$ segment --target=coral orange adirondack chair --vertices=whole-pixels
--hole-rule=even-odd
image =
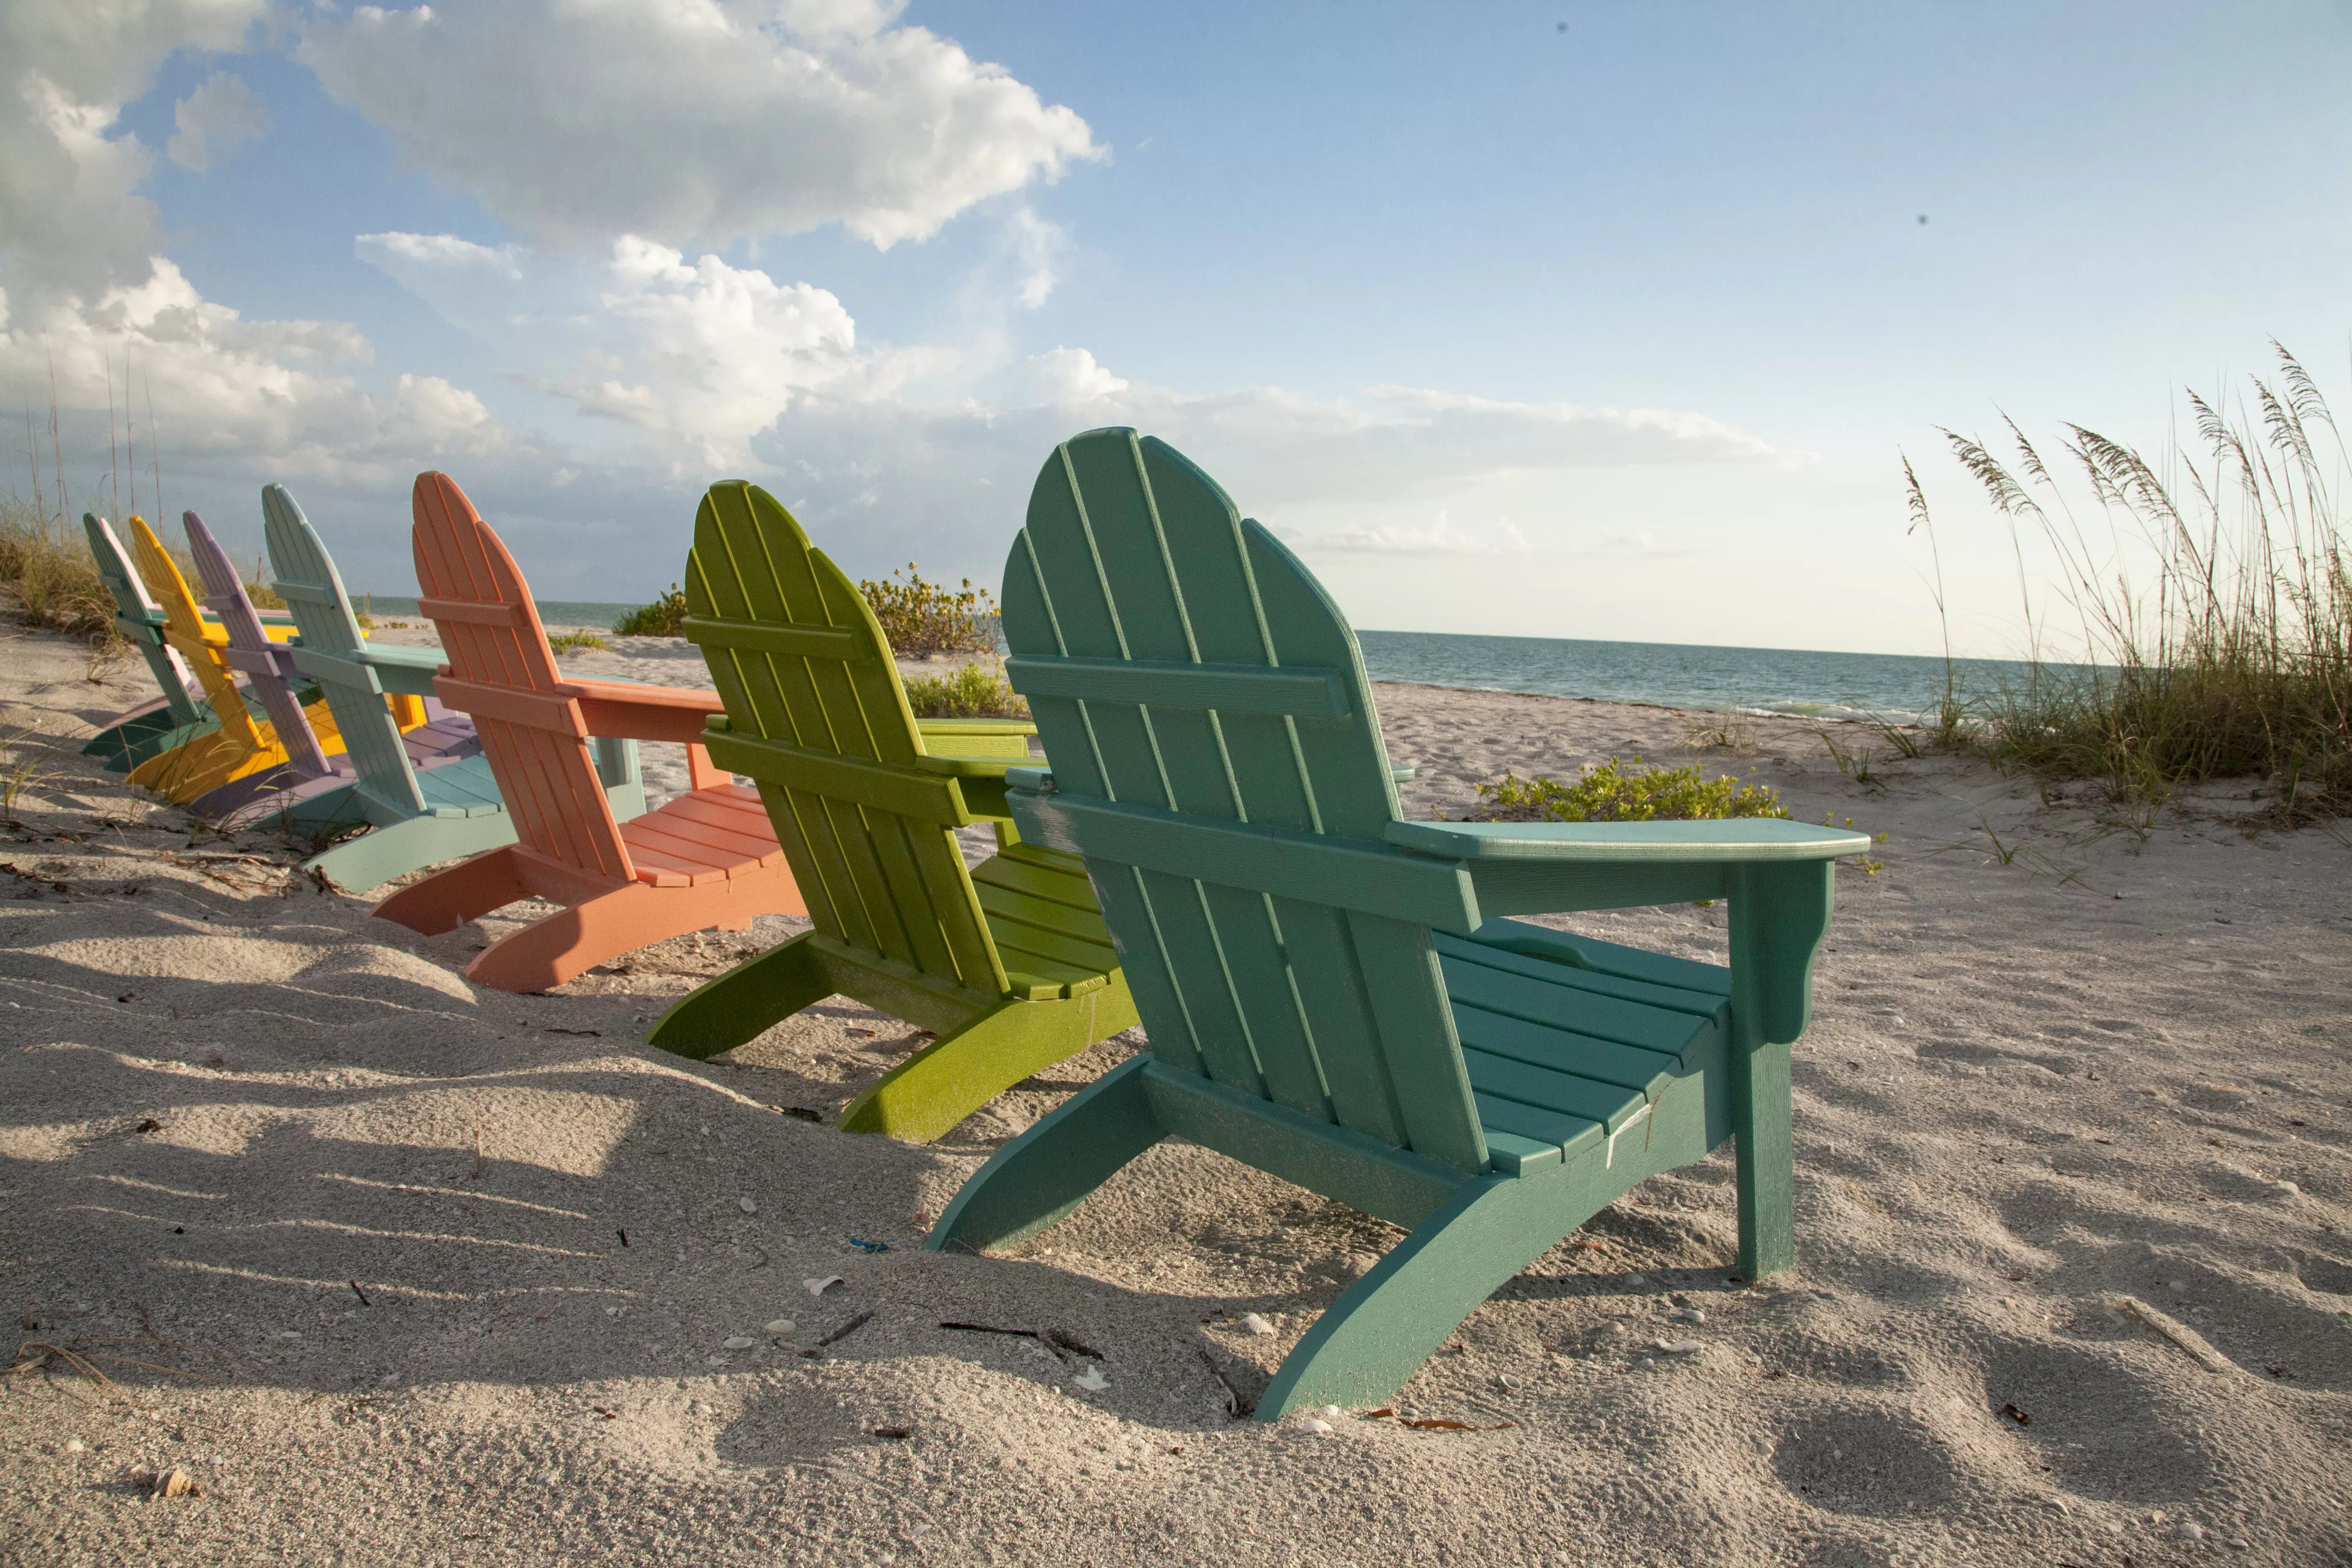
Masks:
[[[514,992],[547,990],[631,949],[707,928],[747,930],[755,915],[806,913],[758,794],[713,766],[700,742],[706,717],[724,711],[717,692],[561,678],[532,598],[511,555],[450,477],[427,471],[414,484],[414,551],[423,613],[436,621],[448,662],[435,689],[446,706],[470,714],[520,839],[440,871],[377,905],[373,913],[432,935],[525,898],[541,898],[567,907],[493,943],[466,971],[475,983]],[[616,822],[591,761],[591,736],[687,742],[692,791],[627,824]]]

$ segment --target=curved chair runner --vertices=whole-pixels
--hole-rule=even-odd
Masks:
[[[221,642],[207,637],[198,601],[160,541],[141,517],[129,521],[132,551],[141,576],[163,608],[165,641],[194,668],[217,727],[174,750],[153,757],[130,771],[129,781],[215,815],[234,808],[289,764],[289,742],[278,733],[274,718],[255,718],[238,684],[227,654],[236,647],[266,713],[277,713],[276,695],[260,689],[266,684],[285,685],[274,664],[279,649],[263,633],[239,583],[233,586],[251,624],[224,624]],[[342,750],[340,733],[323,703],[307,710],[289,694],[285,698],[301,714],[320,758]],[[192,511],[183,518],[204,527]],[[296,735],[292,743],[302,748],[305,736]]]
[[[702,647],[727,710],[705,732],[716,762],[755,781],[815,926],[685,996],[656,1023],[647,1041],[693,1058],[730,1048],[827,994],[847,994],[939,1034],[856,1098],[838,1119],[842,1128],[929,1142],[1018,1080],[1134,1024],[1135,1009],[1082,868],[1070,856],[1015,841],[1000,826],[998,854],[969,870],[954,830],[1003,816],[1003,774],[1028,759],[1026,721],[915,720],[887,638],[865,597],[768,492],[741,481],[712,486],[700,506],[686,574],[688,637]]]
[[[1793,1260],[1789,1047],[1806,1025],[1811,958],[1831,914],[1832,858],[1865,849],[1864,837],[1783,821],[1475,825],[1402,821],[1360,653],[1349,626],[1304,565],[1172,447],[1122,429],[1088,432],[1057,449],[1041,473],[1003,585],[1009,678],[1030,700],[1055,767],[1013,775],[1010,804],[1025,837],[1082,852],[1126,963],[1152,1049],[1099,1079],[1000,1151],[958,1194],[926,1244],[979,1248],[1035,1233],[1157,1140],[1176,1133],[1410,1229],[1407,1237],[1335,1301],[1291,1351],[1255,1409],[1266,1420],[1303,1405],[1374,1402],[1392,1394],[1489,1293],[1623,1192],[1736,1136],[1741,1274],[1757,1279]],[[1500,916],[1701,900],[1730,900],[1728,970],[1552,931]]]
[[[291,828],[321,835],[357,826],[371,829],[313,856],[304,866],[349,889],[373,888],[415,869],[516,842],[516,831],[470,721],[450,714],[404,732],[387,710],[386,694],[415,703],[430,694],[444,655],[436,648],[370,645],[363,637],[332,558],[289,491],[274,483],[262,490],[265,530],[277,592],[288,601],[302,635],[294,667],[318,683],[347,742],[347,789],[292,803],[286,813]],[[634,741],[597,741],[597,769],[615,819],[641,816],[646,806]]]
[[[83,745],[82,753],[100,758],[106,770],[122,773],[217,728],[220,721],[205,705],[205,690],[184,659],[165,639],[166,615],[146,588],[123,545],[107,521],[87,512],[82,521],[96,568],[116,606],[114,626],[148,664],[162,695],[121,715]],[[207,642],[225,643],[226,632],[214,618],[200,621]],[[282,640],[295,633],[291,625],[264,623],[273,640]]]
[[[471,715],[519,841],[484,852],[397,892],[373,912],[432,935],[525,898],[542,898],[567,907],[490,945],[467,966],[469,980],[508,991],[542,991],[638,946],[713,926],[741,931],[759,914],[806,912],[755,793],[713,767],[700,742],[704,720],[720,708],[716,693],[563,678],[558,672],[531,595],[509,552],[447,475],[427,471],[414,485],[414,550],[423,612],[436,623],[448,665],[434,684],[445,705]],[[595,737],[687,742],[692,791],[625,824],[618,822],[591,762],[590,739]]]

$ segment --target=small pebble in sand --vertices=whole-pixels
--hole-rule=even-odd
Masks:
[[[1683,1308],[1673,1311],[1669,1315],[1675,1319],[1703,1325],[1707,1321],[1704,1310]]]
[[[551,1469],[541,1469],[533,1476],[535,1483],[544,1486],[556,1485],[558,1479],[556,1472]]]
[[[1334,1429],[1332,1424],[1319,1417],[1310,1417],[1303,1423],[1303,1429],[1311,1434],[1322,1435],[1330,1433]]]
[[[1625,1282],[1629,1287],[1639,1288],[1647,1286],[1649,1281],[1645,1274],[1634,1273],[1625,1276]]]
[[[739,1351],[751,1348],[757,1342],[753,1338],[743,1336],[730,1336],[722,1342],[722,1348],[729,1351]]]
[[[846,1283],[844,1278],[838,1275],[822,1278],[811,1278],[803,1280],[804,1287],[813,1297],[820,1296],[831,1287]]]
[[[763,1325],[763,1331],[772,1335],[789,1335],[796,1331],[797,1325],[793,1320],[779,1318],[772,1321]]]
[[[85,1451],[85,1444],[79,1439],[76,1438],[68,1440],[65,1446],[65,1450],[68,1453],[80,1453]]]
[[[1244,1315],[1239,1321],[1239,1327],[1245,1332],[1255,1336],[1272,1336],[1276,1331],[1274,1326],[1264,1317],[1255,1311]]]
[[[754,1200],[747,1196],[739,1198],[738,1206],[745,1215],[755,1215],[758,1211],[758,1205]]]
[[[2182,1521],[2179,1526],[2176,1532],[2180,1539],[2192,1542],[2203,1539],[2205,1531],[2202,1526],[2194,1521]]]
[[[1694,1354],[1705,1349],[1705,1342],[1694,1340],[1669,1342],[1662,1339],[1655,1342],[1657,1350],[1671,1354]]]

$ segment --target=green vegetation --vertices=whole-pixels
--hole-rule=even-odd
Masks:
[[[998,670],[976,663],[964,665],[950,675],[919,677],[906,683],[906,693],[912,710],[918,718],[1031,718],[1027,700],[1013,690]]]
[[[904,570],[907,580],[902,583],[895,571],[887,580],[860,582],[859,588],[873,609],[894,654],[902,658],[923,658],[961,653],[993,655],[997,650],[996,607],[989,594],[964,578],[961,593],[925,581],[911,562]]]
[[[121,638],[113,625],[114,605],[78,527],[70,529],[59,518],[45,517],[36,506],[12,497],[0,500],[0,582],[17,600],[20,618],[31,626],[53,628],[110,647]]]
[[[2006,463],[1979,440],[1945,430],[1951,449],[2010,525],[2028,631],[2028,675],[2003,689],[1945,702],[1944,739],[2042,780],[2094,778],[2126,809],[2152,810],[2187,783],[2252,775],[2271,782],[2280,823],[2352,814],[2352,584],[2339,531],[2347,450],[2323,395],[2297,360],[2276,342],[2276,376],[2252,379],[2251,405],[2186,395],[2203,456],[2183,449],[2154,465],[2136,450],[2079,425],[2065,425],[2061,471],[2075,471],[2087,493],[2074,503],[2016,425],[2004,421],[2015,455]],[[2036,605],[2029,582],[2029,549],[2054,559],[2058,584],[2054,605]],[[2045,658],[2053,608],[2087,658],[2067,665]],[[1935,538],[1924,490],[1906,462],[1914,529]]]
[[[604,637],[593,632],[584,630],[572,630],[550,637],[549,643],[551,649],[559,654],[585,649],[608,649],[610,646]]]
[[[1540,774],[1525,780],[1511,773],[1497,783],[1475,786],[1486,805],[1477,815],[1480,820],[1586,822],[1785,817],[1790,815],[1769,785],[1743,785],[1729,775],[1706,781],[1697,763],[1674,769],[1643,765],[1637,755],[1631,767],[1613,756],[1606,764],[1584,766],[1578,779],[1569,784]]]
[[[670,590],[654,603],[627,612],[615,622],[613,630],[618,636],[683,637],[685,620],[688,613],[686,596],[675,582]]]

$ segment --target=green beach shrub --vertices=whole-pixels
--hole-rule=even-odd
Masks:
[[[1476,815],[1479,820],[1590,822],[1786,817],[1790,815],[1770,785],[1744,785],[1729,775],[1706,780],[1697,763],[1672,769],[1643,765],[1637,755],[1631,767],[1614,756],[1605,764],[1583,766],[1577,780],[1566,784],[1542,774],[1525,779],[1507,773],[1501,781],[1474,786],[1486,804]]]
[[[861,582],[860,588],[877,618],[894,653],[901,658],[923,658],[961,653],[992,655],[996,652],[997,609],[990,595],[964,579],[960,593],[924,580],[911,562],[904,570],[905,583],[896,570],[887,580]]]
[[[612,629],[616,636],[682,637],[688,610],[686,596],[675,582],[670,590],[654,603],[628,611],[616,620]]]
[[[918,718],[1031,718],[1031,711],[1025,699],[1012,689],[999,672],[979,663],[968,664],[945,676],[924,676],[907,682],[905,688],[909,705]]]
[[[549,643],[551,649],[559,654],[584,649],[607,649],[610,646],[604,637],[593,632],[584,630],[572,630],[550,637]]]

